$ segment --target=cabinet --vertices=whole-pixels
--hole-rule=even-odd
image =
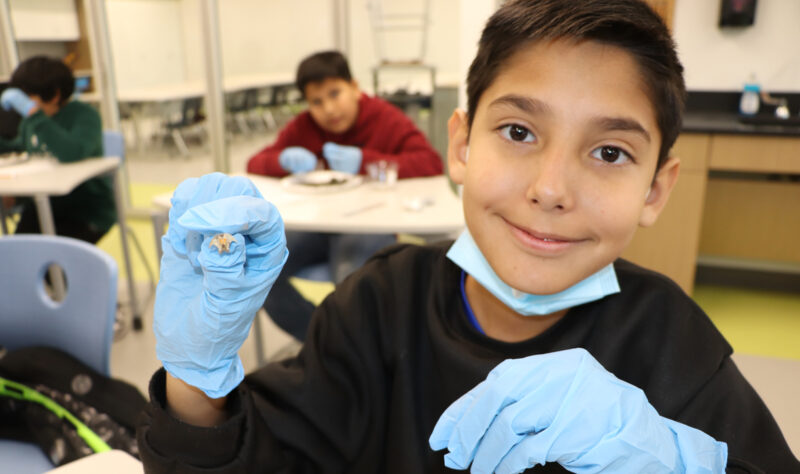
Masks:
[[[63,59],[69,65],[76,77],[88,79],[88,88],[84,91],[88,93],[94,92],[96,79],[98,75],[92,55],[90,23],[88,16],[89,2],[85,0],[10,0],[7,11],[0,11],[0,15],[7,15],[13,30],[13,36],[5,35],[0,40],[11,45],[5,44],[3,50],[16,49],[15,61],[7,66],[2,75],[4,80],[8,77],[16,66],[16,60],[21,61],[33,56],[42,54]]]
[[[706,134],[682,133],[670,153],[681,160],[680,174],[669,200],[655,224],[651,227],[638,229],[632,241],[621,256],[640,265],[667,275],[679,284],[687,293],[692,294],[698,252],[704,200],[708,169],[708,152],[710,148],[710,137]]]
[[[9,5],[14,34],[17,41],[76,41],[80,36],[77,10],[74,0],[11,0]]]
[[[691,294],[698,255],[711,256],[758,267],[781,267],[787,265],[800,266],[800,251],[797,244],[800,228],[800,183],[796,177],[800,172],[800,137],[698,133],[681,133],[671,153],[681,158],[681,174],[668,203],[654,226],[638,230],[633,240],[622,256],[641,265],[658,271],[672,278],[687,292]]]

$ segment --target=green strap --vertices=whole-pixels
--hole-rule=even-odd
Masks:
[[[104,441],[94,432],[66,409],[50,398],[33,389],[19,383],[0,377],[0,396],[4,396],[37,403],[43,406],[55,414],[61,419],[65,419],[73,425],[78,434],[95,453],[98,453],[111,450],[108,444]]]

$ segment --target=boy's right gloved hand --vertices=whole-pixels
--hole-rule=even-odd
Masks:
[[[311,171],[315,169],[317,162],[317,157],[310,151],[302,147],[297,146],[285,148],[279,155],[279,163],[283,169],[290,173],[301,173]]]
[[[11,110],[12,108],[18,112],[21,116],[26,117],[28,116],[30,112],[37,104],[31,99],[21,90],[17,88],[7,88],[0,96],[0,105],[6,110]]]
[[[180,184],[173,195],[167,234],[162,238],[163,254],[154,310],[154,327],[157,356],[170,374],[202,390],[213,399],[225,396],[238,385],[245,375],[238,351],[248,334],[254,315],[261,306],[288,256],[282,220],[276,208],[262,197],[251,181],[242,177],[228,177],[218,172],[198,178],[188,179]],[[226,252],[210,245],[213,237],[220,233],[229,233],[235,238]]]

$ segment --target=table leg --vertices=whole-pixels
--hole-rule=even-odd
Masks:
[[[7,216],[6,215],[5,209],[1,201],[0,203],[0,230],[2,231],[2,235],[8,235],[9,233],[6,220]]]
[[[117,168],[112,174],[116,208],[117,211],[121,242],[126,270],[128,290],[133,317],[133,328],[140,331],[143,327],[142,317],[139,309],[138,300],[135,288],[135,282],[131,265],[129,251],[127,236],[127,225],[125,217],[125,212],[121,187],[121,168]]]
[[[37,194],[33,197],[35,203],[39,220],[41,233],[45,235],[55,235],[55,227],[48,195]],[[54,298],[57,301],[62,301],[64,297],[66,288],[62,272],[58,269],[52,267],[49,271],[50,281],[53,286]]]

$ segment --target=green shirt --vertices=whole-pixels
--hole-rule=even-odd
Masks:
[[[22,120],[17,137],[12,140],[0,139],[0,152],[15,151],[25,151],[30,154],[48,153],[65,163],[80,161],[87,158],[103,156],[102,125],[98,112],[90,105],[77,101],[71,101],[62,106],[57,113],[50,117],[40,110]],[[87,180],[65,196],[50,197],[53,216],[86,223],[96,231],[105,232],[116,222],[116,211],[111,179],[108,175]]]

